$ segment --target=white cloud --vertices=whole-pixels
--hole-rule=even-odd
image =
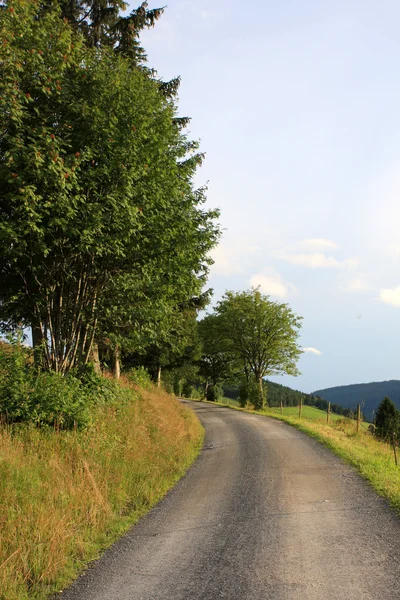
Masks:
[[[250,285],[253,287],[260,287],[261,292],[268,295],[275,296],[281,298],[286,298],[290,288],[294,289],[292,285],[287,285],[283,282],[278,274],[272,273],[268,273],[268,272],[263,272],[253,275],[250,280]]]
[[[311,347],[307,347],[302,349],[304,353],[311,353],[319,356],[322,355],[322,352],[315,348]]]
[[[365,276],[359,275],[346,284],[342,285],[342,289],[352,292],[362,292],[371,290],[372,288],[371,284],[366,280]]]
[[[245,270],[243,264],[247,261],[249,256],[254,255],[260,252],[260,248],[250,243],[248,244],[244,243],[235,245],[221,243],[209,253],[214,263],[211,268],[211,273],[228,276],[234,274],[241,273]]]
[[[385,303],[396,307],[400,307],[400,286],[395,287],[397,288],[391,289],[390,288],[381,290],[380,295],[380,299]]]
[[[340,261],[321,252],[315,252],[311,253],[301,253],[284,255],[283,258],[292,264],[309,268],[323,268],[346,269],[355,268],[358,264],[357,259],[347,259]]]
[[[332,249],[336,249],[338,248],[337,244],[327,239],[321,238],[315,238],[311,239],[308,239],[301,242],[301,245],[306,248],[312,250],[323,249],[328,248]]]
[[[241,272],[241,268],[237,260],[237,254],[235,249],[220,244],[210,252],[210,256],[214,262],[211,268],[213,274],[228,275]]]

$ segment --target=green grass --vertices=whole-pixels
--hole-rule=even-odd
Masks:
[[[285,408],[282,416],[279,408],[268,408],[262,411],[241,408],[230,403],[212,403],[222,406],[228,406],[233,409],[261,415],[281,420],[315,438],[355,468],[374,488],[379,494],[388,499],[392,506],[400,513],[400,467],[395,466],[393,449],[390,445],[375,438],[368,430],[369,423],[364,423],[357,434],[356,427],[356,421],[336,415],[331,414],[329,426],[326,422],[326,413],[313,407],[303,406],[302,417],[298,416],[298,407]],[[400,459],[400,449],[398,449],[399,461]]]
[[[145,390],[130,390],[130,401],[126,400],[125,388],[122,401],[97,408],[91,427],[85,430],[59,431],[49,428],[39,429],[31,425],[1,426],[0,431],[0,600],[42,600],[65,586],[80,573],[86,564],[112,543],[158,501],[186,471],[197,455],[203,441],[203,432],[196,415],[169,395],[152,387]]]

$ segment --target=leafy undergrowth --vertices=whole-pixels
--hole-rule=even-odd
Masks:
[[[393,449],[390,445],[379,440],[369,432],[364,423],[357,434],[355,421],[342,417],[331,419],[329,425],[326,424],[326,414],[320,419],[316,419],[314,414],[307,418],[307,411],[303,410],[302,417],[298,418],[298,409],[293,408],[292,412],[297,411],[297,416],[293,414],[280,414],[280,410],[275,408],[268,408],[261,411],[239,408],[231,405],[230,408],[267,416],[284,421],[318,440],[357,469],[364,478],[369,481],[378,493],[388,499],[394,508],[400,513],[400,448],[397,449],[399,461],[399,466],[395,465]],[[222,406],[228,406],[224,403],[213,403]]]
[[[203,439],[203,431],[194,413],[165,392],[152,388],[135,390],[126,381],[121,391],[121,400],[97,407],[91,425],[86,430],[58,431],[52,428],[37,428],[32,425],[3,426],[0,430],[0,600],[43,599],[64,587],[93,559],[150,509],[185,472],[197,455]]]

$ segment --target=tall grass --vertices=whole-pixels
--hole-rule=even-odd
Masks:
[[[59,431],[49,428],[40,429],[31,425],[5,425],[0,428],[0,600],[44,599],[52,592],[61,589],[76,576],[83,566],[114,540],[162,497],[193,461],[201,444],[203,432],[195,415],[171,396],[154,388],[135,391],[131,387],[128,401],[125,388],[121,402],[97,407],[91,426],[85,430]]]

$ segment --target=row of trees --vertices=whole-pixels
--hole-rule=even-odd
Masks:
[[[113,363],[118,376],[121,351],[143,359],[150,354],[159,368],[183,355],[190,344],[197,313],[209,301],[209,293],[203,291],[210,263],[208,252],[218,241],[217,211],[203,209],[205,188],[195,189],[192,178],[205,157],[184,131],[189,119],[178,117],[176,99],[180,78],[164,83],[147,65],[139,35],[144,28],[153,26],[162,13],[162,9],[149,10],[146,2],[126,17],[122,13],[128,5],[121,0],[8,0],[0,4],[0,282],[0,319],[3,332],[31,326],[37,362],[42,368],[64,374],[100,359]]]

